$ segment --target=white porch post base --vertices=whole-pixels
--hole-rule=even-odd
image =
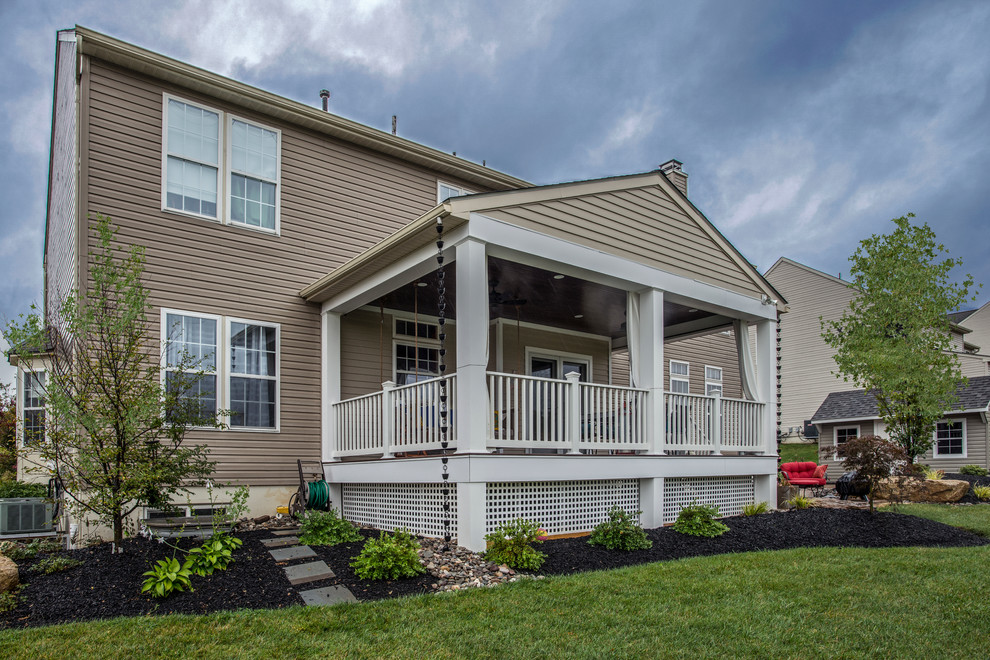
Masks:
[[[777,509],[777,486],[776,475],[758,475],[755,477],[754,498],[755,503],[766,502],[771,509]]]
[[[486,549],[485,536],[486,483],[482,482],[457,482],[457,542],[459,546],[464,547],[474,552],[482,552]]]
[[[342,515],[343,508],[342,485],[338,483],[328,483],[328,488],[329,506]]]
[[[645,478],[640,480],[640,508],[642,512],[640,519],[641,525],[644,529],[660,528],[663,524],[663,500],[664,478]]]

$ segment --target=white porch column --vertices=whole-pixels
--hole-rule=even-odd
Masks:
[[[341,314],[327,311],[322,314],[321,353],[323,357],[321,361],[321,383],[322,387],[321,408],[322,423],[321,428],[322,449],[321,456],[323,461],[336,461],[336,410],[333,404],[340,401],[341,391]]]
[[[482,482],[458,482],[456,486],[457,502],[457,545],[464,547],[474,552],[482,552],[486,549],[485,530],[486,484]]]
[[[640,320],[638,342],[632,358],[637,361],[639,381],[638,387],[649,390],[647,401],[647,437],[649,445],[648,454],[662,454],[664,447],[665,423],[663,403],[663,291],[656,289],[649,289],[639,292],[639,304]]]
[[[762,431],[764,438],[765,450],[768,455],[776,455],[775,413],[776,409],[776,388],[775,384],[776,374],[775,320],[764,320],[757,323],[757,377],[758,389],[757,396],[758,400],[766,404],[762,417]]]
[[[642,512],[640,518],[641,526],[645,529],[654,529],[663,526],[663,500],[664,478],[640,478],[640,508]]]
[[[457,409],[452,411],[457,433],[457,453],[487,452],[488,412],[489,406],[486,381],[488,358],[487,349],[489,326],[486,244],[470,238],[456,246],[455,264],[456,274],[456,375]]]

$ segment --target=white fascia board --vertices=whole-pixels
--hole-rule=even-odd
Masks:
[[[842,424],[855,422],[874,421],[882,418],[878,416],[864,416],[866,417],[845,418],[822,420],[813,420],[810,422],[816,425],[835,424]]]
[[[373,301],[415,279],[436,271],[437,265],[436,260],[437,250],[434,243],[430,243],[379,271],[323,303],[321,308],[323,313],[331,311],[343,314],[353,311]],[[461,226],[444,234],[444,248],[445,264],[453,262],[454,248],[468,237],[466,226]]]
[[[665,299],[719,314],[748,321],[769,319],[776,320],[776,306],[764,305],[759,299],[726,290],[706,283],[663,271],[594,249],[513,225],[478,213],[471,213],[468,228],[471,236],[487,243],[489,254],[629,291],[653,288],[665,291]]]
[[[758,456],[667,456],[627,455],[623,456],[463,454],[447,457],[451,482],[549,481],[557,480],[636,479],[718,476],[776,475],[778,458],[772,455]],[[442,470],[440,456],[430,457],[324,463],[326,480],[331,483],[420,483],[439,480]]]

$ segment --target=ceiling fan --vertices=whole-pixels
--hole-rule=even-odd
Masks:
[[[489,305],[505,305],[518,307],[527,303],[527,300],[516,297],[508,297],[497,289],[499,282],[497,279],[489,279],[490,288],[489,295]]]

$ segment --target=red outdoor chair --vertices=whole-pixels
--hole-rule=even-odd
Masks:
[[[826,482],[827,464],[819,465],[813,462],[791,462],[782,464],[780,468],[791,484],[797,486],[801,487],[803,492],[809,487],[813,487],[813,494],[820,497],[823,492]]]

